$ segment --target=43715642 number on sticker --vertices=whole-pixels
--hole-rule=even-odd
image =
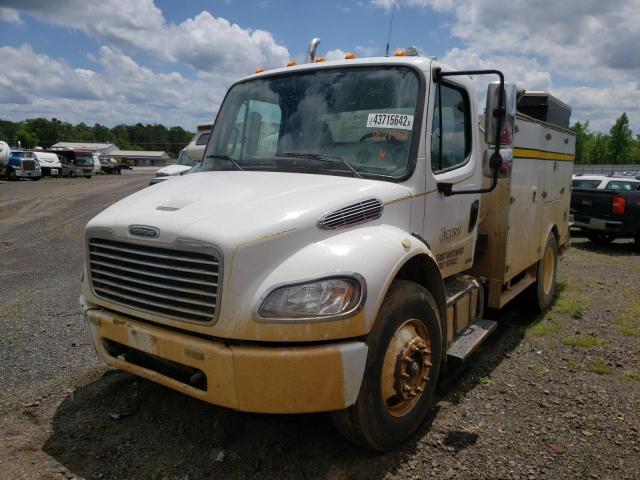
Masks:
[[[413,126],[414,115],[379,113],[369,113],[367,121],[367,128],[389,128],[411,130]]]

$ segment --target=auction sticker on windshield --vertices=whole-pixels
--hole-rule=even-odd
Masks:
[[[390,128],[412,130],[414,115],[380,113],[369,113],[367,121],[367,128]]]

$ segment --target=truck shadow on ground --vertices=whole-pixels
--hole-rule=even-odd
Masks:
[[[73,395],[62,402],[54,415],[51,435],[44,445],[44,451],[76,475],[89,479],[144,479],[257,478],[328,478],[337,480],[351,478],[380,478],[397,471],[420,449],[428,448],[443,455],[451,455],[474,444],[478,438],[478,433],[431,428],[438,415],[446,415],[448,409],[456,409],[460,400],[499,365],[522,340],[527,325],[536,319],[535,315],[518,313],[522,305],[506,310],[511,316],[465,365],[452,365],[441,380],[437,392],[437,402],[416,434],[396,450],[385,454],[375,454],[352,447],[333,428],[326,414],[281,416],[246,414],[212,406],[123,372],[109,371],[98,379],[76,389]]]

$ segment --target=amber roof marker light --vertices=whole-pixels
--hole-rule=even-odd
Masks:
[[[356,59],[356,57],[355,53],[351,52],[347,52],[349,53],[346,53],[344,58],[347,60]]]

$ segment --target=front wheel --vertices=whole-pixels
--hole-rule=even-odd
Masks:
[[[334,426],[350,441],[360,446],[377,451],[390,450],[409,437],[422,423],[432,403],[442,357],[441,332],[438,308],[430,292],[414,282],[401,280],[393,282],[367,341],[369,351],[363,381],[355,404],[345,410],[333,413]]]

